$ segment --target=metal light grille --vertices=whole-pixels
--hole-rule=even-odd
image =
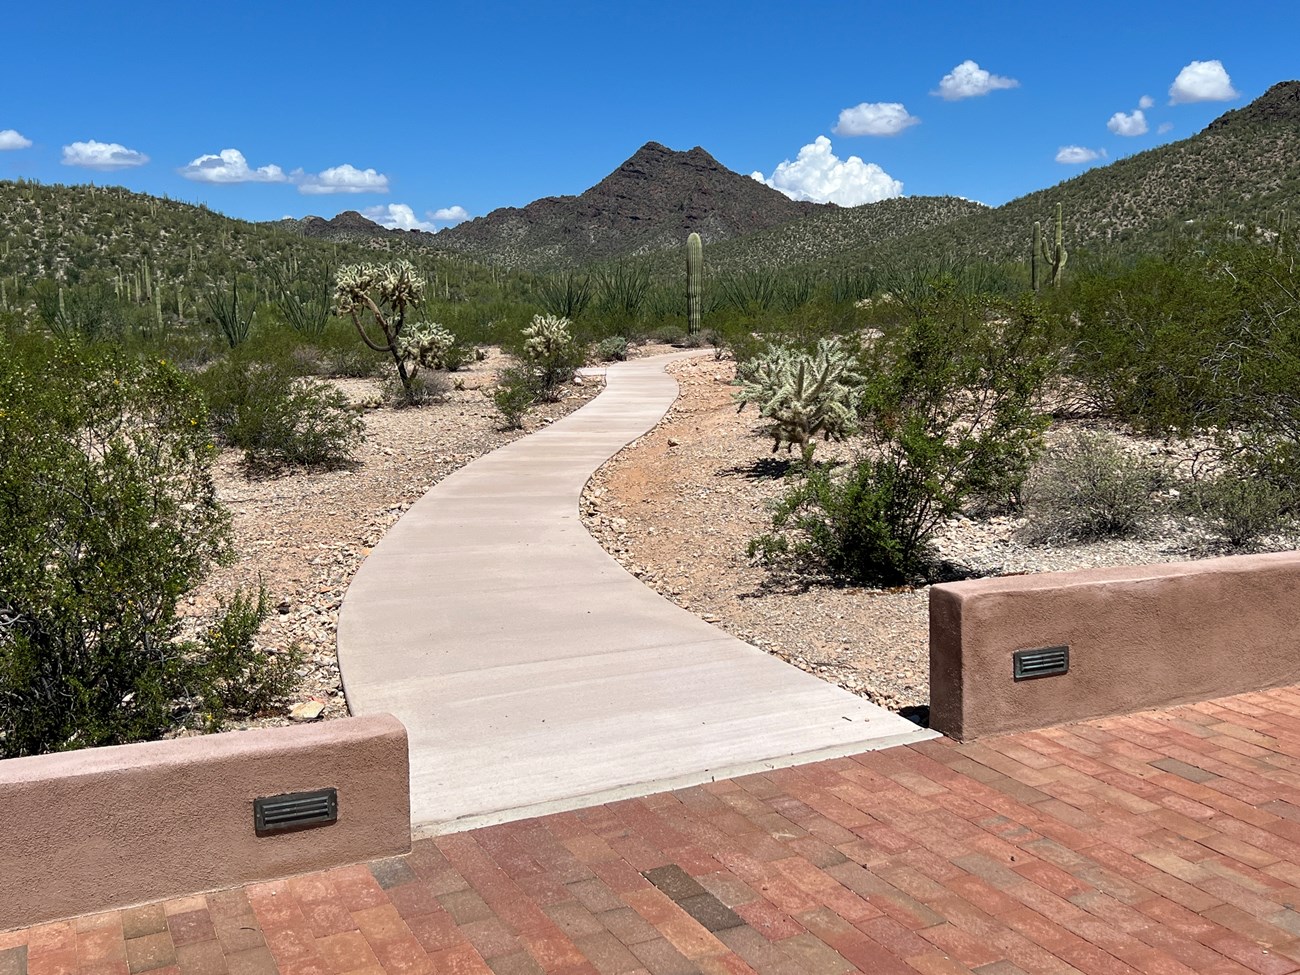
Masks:
[[[254,800],[254,823],[256,832],[275,832],[335,822],[337,818],[337,790],[332,788],[313,791],[260,798]]]
[[[1069,649],[1068,645],[1017,651],[1013,655],[1013,677],[1015,681],[1065,674],[1069,669]]]

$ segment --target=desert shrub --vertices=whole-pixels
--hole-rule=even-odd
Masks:
[[[600,361],[623,361],[627,359],[628,347],[627,339],[621,336],[611,336],[599,342],[596,349],[597,357]]]
[[[826,575],[834,581],[860,583],[901,583],[923,572],[926,544],[943,501],[925,482],[919,471],[900,462],[900,457],[877,459],[863,457],[839,473],[825,466],[814,466],[798,478],[773,508],[773,531],[751,540],[748,554],[766,564]]]
[[[206,399],[213,429],[224,443],[243,450],[247,462],[260,468],[293,465],[312,467],[336,467],[348,461],[363,432],[362,422],[341,392],[313,379],[299,378],[286,360],[256,361],[237,354],[208,367],[197,378]]]
[[[396,409],[420,406],[444,401],[450,392],[452,385],[445,373],[425,371],[421,371],[409,376],[404,386],[398,377],[390,375],[383,382],[383,400]]]
[[[379,374],[384,364],[382,356],[358,341],[356,331],[352,326],[334,320],[314,343],[322,358],[322,374],[336,377],[359,378],[369,378]]]
[[[1169,480],[1163,465],[1126,449],[1110,434],[1080,433],[1067,438],[1047,452],[1029,476],[1024,488],[1024,512],[1028,519],[1025,534],[1031,541],[1048,542],[1090,541],[1140,536],[1150,529],[1160,509],[1154,496]]]
[[[1183,496],[1185,509],[1203,525],[1209,535],[1230,549],[1248,549],[1255,546],[1266,536],[1280,532],[1293,524],[1297,498],[1293,484],[1279,484],[1268,478],[1259,476],[1259,472],[1242,466],[1228,468],[1212,477],[1197,481],[1185,491]]]
[[[551,402],[557,400],[562,386],[584,362],[584,352],[573,339],[568,319],[537,315],[523,332],[525,360],[533,371],[539,398]]]
[[[212,638],[181,640],[176,604],[212,567],[229,555],[229,519],[217,500],[209,468],[214,456],[202,401],[179,370],[160,361],[130,358],[119,351],[63,347],[12,349],[0,359],[0,756],[15,756],[156,738],[194,708],[203,709],[206,690],[220,683],[240,690],[243,702],[282,691],[288,678],[257,660],[258,651],[242,640],[255,629],[247,604],[233,605],[212,622],[227,646],[217,651]]]
[[[516,365],[505,368],[499,376],[497,384],[490,394],[494,404],[502,418],[505,429],[520,429],[523,425],[523,418],[539,397],[534,372],[522,366]]]
[[[1037,451],[1043,420],[1036,402],[1054,363],[1046,350],[1036,306],[1031,300],[1015,305],[964,300],[932,307],[869,347],[858,411],[863,433],[860,458],[848,471],[838,475],[819,465],[810,466],[775,508],[774,534],[757,539],[752,551],[770,561],[826,573],[837,581],[897,583],[924,573],[930,564],[929,542],[936,529],[977,493],[1009,489],[1022,479]]]
[[[268,592],[261,586],[255,599],[238,591],[199,638],[205,651],[194,660],[189,686],[202,724],[209,730],[218,730],[231,715],[258,713],[291,692],[297,681],[297,671],[304,655],[295,647],[276,653],[252,650],[256,634],[269,612]]]

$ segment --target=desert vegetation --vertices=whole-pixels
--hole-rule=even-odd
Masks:
[[[630,236],[591,231],[591,253],[570,249],[563,201],[546,201],[513,250],[493,250],[491,225],[438,236],[385,231],[359,217],[249,225],[200,208],[112,188],[0,183],[0,756],[134,740],[254,714],[292,689],[300,662],[292,647],[271,653],[254,639],[270,609],[261,587],[233,590],[202,620],[180,613],[180,601],[231,556],[230,518],[214,492],[211,465],[221,449],[239,451],[243,478],[292,477],[356,466],[371,409],[438,410],[489,346],[513,358],[482,391],[507,430],[558,400],[584,361],[619,361],[647,342],[709,348],[736,363],[735,405],[758,414],[784,480],[747,555],[777,579],[855,587],[912,586],[974,572],[935,541],[956,521],[1017,520],[1025,543],[1046,546],[1177,533],[1189,556],[1292,544],[1300,505],[1300,253],[1287,207],[1296,205],[1295,128],[1250,105],[1189,140],[1146,152],[995,209],[955,198],[914,198],[850,209],[794,203],[706,157],[649,146],[632,161],[689,186],[706,177],[719,207],[690,237],[655,217]],[[360,402],[342,394],[340,382],[386,375],[389,394]],[[614,208],[623,184],[612,177],[578,200]]]

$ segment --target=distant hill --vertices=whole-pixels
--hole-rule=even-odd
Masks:
[[[649,141],[606,178],[580,195],[542,198],[521,208],[502,208],[437,234],[436,246],[502,264],[527,267],[572,266],[649,253],[680,245],[691,231],[698,232],[706,243],[715,243],[775,227],[818,212],[838,209],[832,205],[797,202],[760,182],[727,169],[700,146],[683,153]]]
[[[995,260],[1028,260],[1033,221],[1042,220],[1046,229],[1058,202],[1062,204],[1067,248],[1114,253],[1156,251],[1189,229],[1218,221],[1241,225],[1277,226],[1283,211],[1290,211],[1292,224],[1300,207],[1300,80],[1278,83],[1249,105],[1224,114],[1194,136],[1098,167],[1057,185],[944,225],[941,230],[923,230],[882,245],[865,239],[841,252],[835,263],[858,263],[908,255],[925,259],[953,253]],[[785,228],[796,234],[798,225]]]

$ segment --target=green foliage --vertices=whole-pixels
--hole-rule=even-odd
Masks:
[[[233,276],[228,290],[224,280],[210,286],[204,295],[209,311],[230,348],[234,349],[247,340],[255,318],[256,309],[246,304],[242,309],[240,304],[238,276]]]
[[[598,298],[597,302],[600,313],[615,325],[624,324],[636,320],[640,317],[648,299],[651,283],[649,274],[644,265],[624,262],[596,271]]]
[[[84,339],[94,341],[102,338],[121,337],[126,319],[123,308],[107,285],[99,283],[65,287],[50,281],[41,281],[35,289],[34,297],[41,319],[56,338],[64,340]]]
[[[0,755],[13,756],[154,738],[171,726],[219,674],[208,644],[180,640],[177,601],[229,552],[229,522],[215,495],[209,468],[214,455],[202,402],[175,367],[109,350],[25,345],[8,347],[0,360]]]
[[[269,597],[265,587],[260,587],[256,599],[238,590],[192,646],[193,659],[189,663],[186,686],[193,699],[191,703],[206,730],[218,731],[229,717],[241,714],[256,714],[290,693],[297,684],[297,672],[304,655],[295,647],[277,653],[255,647],[255,635],[269,613]]]
[[[1067,438],[1047,452],[1024,485],[1024,512],[1028,519],[1025,536],[1035,542],[1090,542],[1104,539],[1139,537],[1150,530],[1160,510],[1155,494],[1169,482],[1168,474],[1161,464],[1129,451],[1111,435],[1081,433]]]
[[[508,367],[501,372],[496,386],[490,394],[495,406],[502,418],[505,429],[522,429],[524,417],[537,400],[538,396],[536,377],[532,370],[520,365]]]
[[[299,378],[286,361],[275,359],[260,361],[245,356],[234,355],[212,365],[197,377],[208,405],[213,430],[228,445],[243,449],[248,465],[261,468],[296,466],[332,468],[347,464],[362,435],[363,424],[342,393],[316,380]]]
[[[1053,366],[1036,304],[949,299],[924,308],[924,313],[879,340],[866,352],[866,376],[858,400],[863,436],[859,459],[843,476],[813,465],[777,506],[773,534],[755,539],[752,550],[768,559],[825,573],[839,581],[896,583],[913,577],[929,565],[928,544],[936,529],[974,496],[1015,490],[1035,455],[1043,422],[1036,403]]]
[[[926,544],[942,502],[926,482],[922,468],[903,463],[898,454],[877,460],[864,456],[841,473],[823,466],[813,466],[779,499],[773,510],[773,531],[750,541],[748,552],[751,558],[758,557],[764,564],[820,573],[837,582],[894,584],[907,581],[924,570]]]
[[[556,401],[563,384],[572,378],[574,371],[583,364],[584,354],[574,341],[570,329],[571,324],[567,319],[551,316],[537,315],[523,333],[525,359],[533,372],[538,396],[547,401]]]
[[[590,275],[570,271],[565,271],[539,278],[536,285],[536,298],[546,313],[552,316],[574,320],[581,316],[590,303],[594,293],[594,288]]]
[[[597,358],[601,361],[626,361],[628,350],[628,340],[621,336],[611,336],[599,342],[596,349]]]
[[[769,345],[765,353],[740,364],[737,369],[737,381],[742,387],[734,396],[741,408],[748,403],[756,403],[761,416],[771,420],[767,430],[774,440],[773,453],[784,444],[788,450],[798,444],[805,465],[811,461],[815,437],[840,440],[852,432],[856,425],[855,410],[862,378],[857,372],[854,358],[837,339],[821,340],[811,354],[785,345]]]
[[[317,339],[325,332],[332,306],[331,293],[333,270],[328,262],[323,262],[315,269],[302,270],[295,255],[288,264],[271,263],[267,269],[271,282],[271,300],[281,319],[295,332],[304,338]]]
[[[1219,241],[1206,252],[1179,252],[1160,259],[1143,258],[1126,267],[1100,269],[1081,275],[1061,299],[1074,308],[1071,369],[1101,410],[1146,432],[1186,434],[1196,430],[1250,428],[1256,436],[1300,447],[1300,266],[1295,248]]]
[[[1188,512],[1200,522],[1211,536],[1229,549],[1244,550],[1255,547],[1266,537],[1289,529],[1294,525],[1299,499],[1294,481],[1280,484],[1249,467],[1239,464],[1227,468],[1213,477],[1197,481],[1186,491],[1184,504]]]

